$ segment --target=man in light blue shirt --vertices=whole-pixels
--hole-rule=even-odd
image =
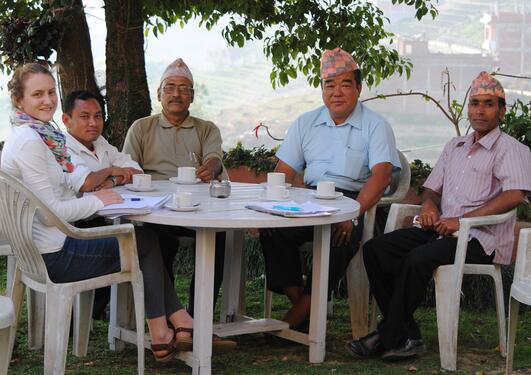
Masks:
[[[358,101],[361,90],[361,72],[351,55],[339,48],[324,51],[321,63],[321,86],[324,105],[299,117],[290,127],[286,138],[277,153],[279,161],[274,171],[286,173],[286,181],[290,183],[298,172],[305,169],[304,181],[307,186],[315,187],[319,181],[333,181],[342,193],[360,202],[360,217],[381,198],[391,181],[392,171],[401,168],[392,129],[385,119],[368,108]],[[311,274],[303,283],[298,247],[305,242],[313,240],[313,227],[279,229],[271,232],[261,231],[260,237],[265,259],[268,289],[287,295],[293,305],[283,318],[294,329],[301,328],[309,317],[311,302]],[[358,249],[362,231],[362,219],[357,226],[350,220],[332,225],[329,276],[329,292],[334,289],[344,274],[350,260]]]

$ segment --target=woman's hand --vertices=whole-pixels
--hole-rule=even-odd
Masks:
[[[122,203],[123,199],[121,195],[110,189],[104,189],[98,191],[94,193],[95,196],[102,201],[105,206],[112,204]]]

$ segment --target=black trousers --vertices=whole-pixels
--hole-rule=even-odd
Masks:
[[[164,264],[173,284],[175,278],[173,269],[173,265],[179,246],[179,237],[190,237],[195,238],[195,231],[183,227],[148,224],[152,229],[157,232],[159,239]],[[226,232],[217,232],[215,240],[215,247],[216,251],[215,256],[214,285],[214,308],[218,297],[223,278],[223,271],[225,248],[225,244]],[[194,271],[189,288],[189,294],[188,311],[191,316],[194,317],[195,275]]]
[[[417,228],[398,230],[375,238],[367,242],[363,247],[364,261],[372,292],[384,317],[378,328],[384,349],[393,349],[399,347],[407,338],[416,339],[421,338],[420,330],[413,316],[415,309],[425,300],[426,289],[435,269],[441,265],[454,263],[457,242],[457,238],[450,236],[439,238],[438,233]],[[477,239],[473,238],[468,243],[466,259],[466,263],[479,264],[491,264],[495,255],[486,255],[481,245]]]
[[[285,287],[303,287],[304,294],[311,294],[312,271],[307,276],[306,282],[303,281],[303,269],[299,251],[299,247],[306,242],[313,241],[313,227],[293,227],[273,230],[272,235],[261,235],[260,239],[265,262],[267,281],[267,289],[282,294]],[[353,230],[350,241],[347,245],[337,247],[331,246],[328,279],[328,299],[343,277],[351,259],[358,251],[363,229],[363,217],[359,217],[357,226]],[[378,227],[385,223],[388,210],[382,207],[377,209],[375,224],[375,234],[382,229]],[[335,189],[342,192],[349,198],[356,199],[357,192]],[[315,188],[308,185],[307,188]]]

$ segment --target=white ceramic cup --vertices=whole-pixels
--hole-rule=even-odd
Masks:
[[[194,182],[196,179],[196,168],[194,167],[179,167],[178,170],[178,179],[183,182]]]
[[[331,196],[335,194],[335,183],[331,181],[319,181],[317,184],[317,193],[318,195],[327,196]]]
[[[136,174],[132,176],[132,180],[133,186],[142,188],[146,188],[151,187],[151,175],[147,174]]]
[[[268,186],[272,186],[285,185],[285,174],[283,173],[273,172],[269,172],[267,175],[267,184]]]
[[[287,199],[289,196],[289,191],[287,190],[285,185],[269,185],[271,186],[267,186],[266,193],[266,198],[269,200],[280,200]]]
[[[173,206],[181,208],[185,208],[190,207],[193,205],[192,198],[192,193],[190,192],[179,192],[173,194]]]

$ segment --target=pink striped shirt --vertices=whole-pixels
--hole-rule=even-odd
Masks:
[[[441,217],[457,217],[484,205],[504,191],[515,190],[531,191],[531,154],[529,148],[496,128],[474,144],[474,133],[452,139],[445,147],[442,154],[429,177],[424,184],[425,187],[442,194],[441,203]],[[476,237],[483,247],[485,253],[489,255],[496,251],[494,263],[509,264],[511,260],[514,234],[514,227],[516,219],[514,217],[506,223],[475,228],[471,228],[471,237]]]

